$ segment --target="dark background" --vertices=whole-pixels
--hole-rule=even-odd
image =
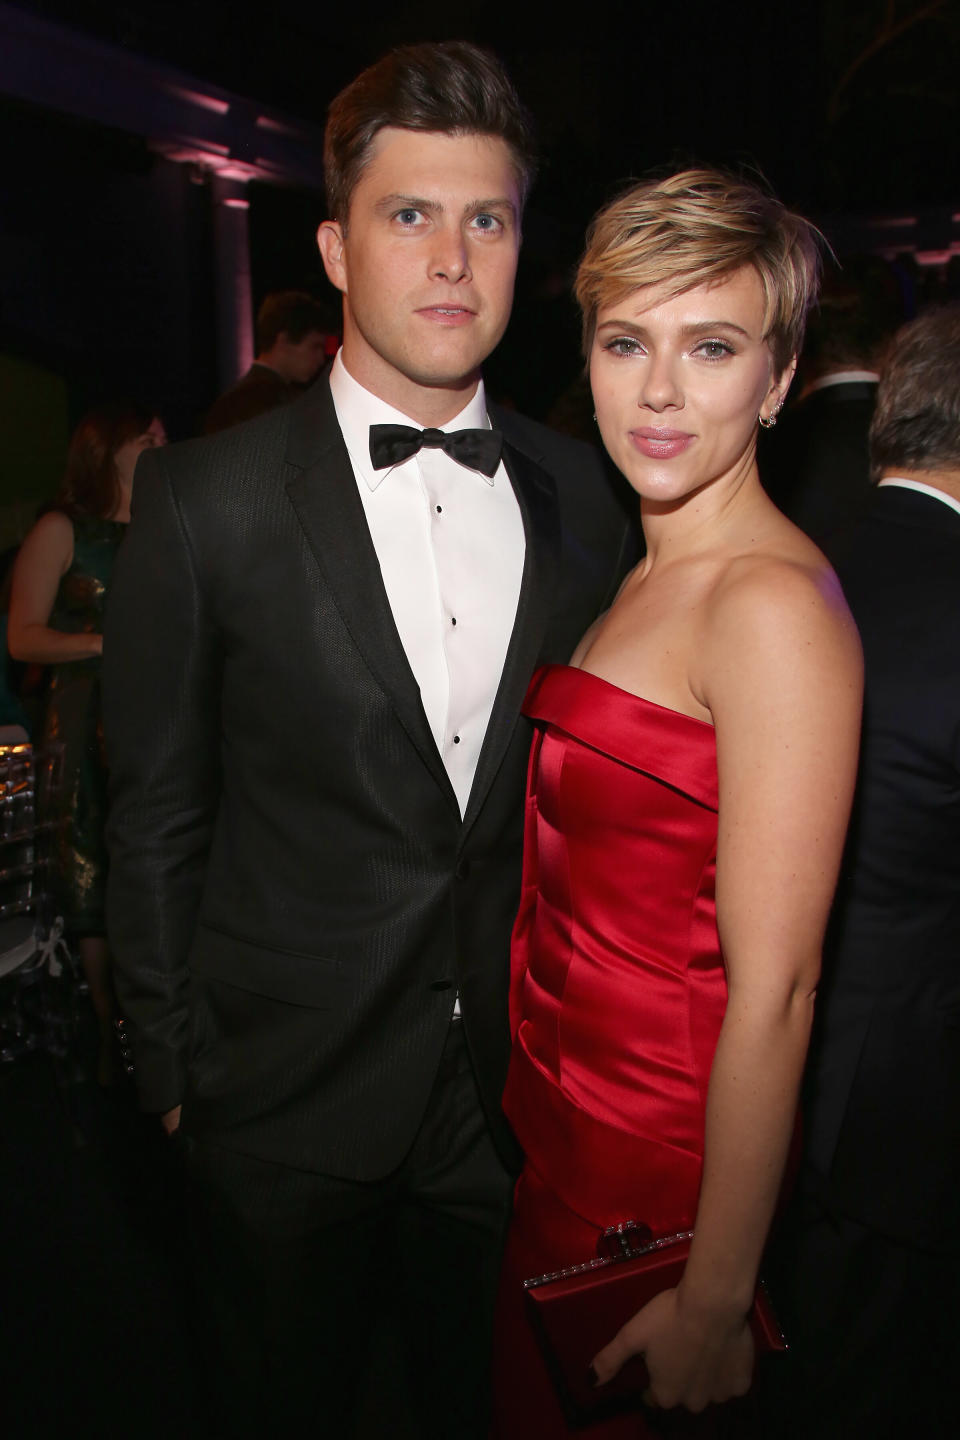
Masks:
[[[345,82],[394,43],[469,37],[501,53],[538,125],[544,164],[529,207],[514,320],[487,373],[492,392],[543,417],[579,370],[576,320],[568,288],[589,216],[620,183],[652,169],[701,160],[759,171],[785,201],[818,221],[841,252],[859,217],[941,214],[941,231],[960,208],[960,0],[815,0],[793,6],[697,0],[582,4],[568,20],[553,8],[461,0],[455,11],[432,0],[368,5],[276,0],[252,13],[208,0],[131,0],[127,3],[24,0],[12,7],[71,27],[321,127],[329,100]],[[22,496],[26,514],[55,477],[68,430],[85,407],[119,391],[143,393],[159,406],[174,437],[189,434],[217,391],[211,211],[202,176],[157,155],[138,137],[0,97],[0,381],[8,415],[0,414],[0,505]],[[248,186],[253,299],[277,287],[326,288],[313,237],[324,210],[320,175],[314,188],[282,187],[256,182]]]
[[[334,6],[319,0],[277,0],[250,13],[211,0],[129,0],[129,4],[38,0],[22,7],[75,26],[322,125],[330,97],[359,70],[393,44],[462,37],[490,45],[504,57],[539,124],[547,160],[539,199],[580,221],[608,191],[610,182],[689,152],[711,160],[746,160],[759,164],[785,199],[820,210],[921,205],[956,198],[960,137],[957,84],[960,55],[960,6],[953,0],[801,0],[792,5],[698,0],[581,4],[563,21],[553,8],[460,0],[455,7],[432,0]]]

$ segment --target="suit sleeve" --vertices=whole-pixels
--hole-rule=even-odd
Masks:
[[[197,574],[196,560],[162,452],[145,455],[137,468],[133,517],[117,561],[106,609],[103,674],[105,739],[110,773],[108,929],[119,1001],[131,1028],[137,1084],[144,1109],[163,1112],[178,1104],[183,1095],[187,1034],[187,961],[196,927],[219,792],[220,645]]]

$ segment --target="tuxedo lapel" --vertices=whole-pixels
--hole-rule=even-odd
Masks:
[[[356,647],[394,707],[400,721],[430,771],[459,815],[456,798],[423,710],[419,688],[409,664],[393,618],[350,460],[340,431],[328,384],[321,380],[301,402],[291,407],[291,430],[287,453],[286,491],[344,623]]]
[[[560,534],[559,511],[554,483],[540,465],[506,441],[502,457],[521,511],[525,537],[525,555],[517,613],[500,681],[464,818],[465,832],[474,821],[498,771],[512,736],[529,681],[538,661],[552,608],[559,563]]]

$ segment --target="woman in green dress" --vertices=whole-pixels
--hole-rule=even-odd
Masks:
[[[56,497],[24,540],[14,568],[8,629],[8,647],[13,659],[50,666],[43,741],[63,741],[65,802],[70,822],[63,832],[59,857],[59,894],[67,932],[76,940],[101,1034],[98,1080],[107,1085],[113,1078],[112,1028],[115,1012],[104,923],[106,770],[103,749],[100,694],[103,608],[117,550],[128,524],[134,468],[142,450],[166,443],[163,423],[152,412],[130,405],[109,405],[86,414],[71,438],[64,478]]]

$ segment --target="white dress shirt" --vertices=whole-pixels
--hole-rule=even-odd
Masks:
[[[396,423],[425,428],[365,390],[347,371],[340,352],[331,368],[330,385],[339,424],[348,450],[392,613],[409,663],[418,684],[427,719],[463,814],[466,807],[515,620],[525,553],[525,538],[518,504],[502,462],[492,479],[459,464],[440,449],[425,449],[398,465],[374,472],[368,451],[371,424]],[[468,405],[441,429],[490,428],[482,380]]]

